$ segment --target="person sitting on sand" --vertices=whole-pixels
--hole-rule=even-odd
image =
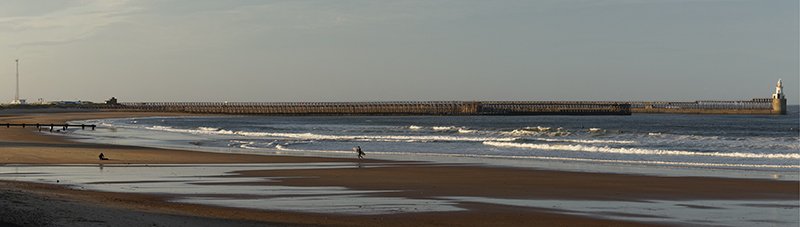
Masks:
[[[356,146],[358,147],[354,148],[354,151],[356,151],[358,155],[359,160],[360,159],[363,159],[363,157],[365,154],[360,147],[361,146]]]
[[[104,154],[102,153],[99,154],[99,159],[102,160],[108,160],[110,159],[106,158]]]

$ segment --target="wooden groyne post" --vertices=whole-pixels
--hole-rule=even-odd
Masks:
[[[41,131],[43,127],[44,128],[48,128],[49,126],[49,130],[52,131],[56,128],[63,128],[61,129],[66,130],[70,127],[79,127],[83,130],[86,130],[86,128],[91,128],[91,130],[95,130],[96,126],[97,125],[91,124],[90,125],[84,124],[79,124],[81,125],[73,124],[45,124],[37,123],[33,124],[25,123],[0,123],[0,126],[5,126],[6,128],[15,127],[20,127],[24,128],[29,127],[34,127]]]

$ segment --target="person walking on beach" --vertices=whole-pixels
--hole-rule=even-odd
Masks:
[[[104,154],[102,153],[99,154],[99,159],[102,160],[108,160],[110,159],[106,158]]]
[[[360,146],[356,146],[358,147],[353,148],[357,153],[359,159],[363,159],[363,157],[365,154],[362,150]]]

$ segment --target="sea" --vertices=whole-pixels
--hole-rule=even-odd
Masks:
[[[636,114],[629,116],[202,116],[101,119],[70,122],[74,124],[97,124],[97,130],[71,130],[63,133],[75,140],[86,142],[230,153],[356,158],[353,148],[360,145],[368,158],[408,161],[423,161],[447,163],[466,163],[557,170],[643,174],[677,176],[711,176],[797,180],[800,173],[800,108],[791,105],[787,115],[706,115]]]

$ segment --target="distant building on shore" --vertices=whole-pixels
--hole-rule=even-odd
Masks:
[[[15,99],[10,102],[10,104],[15,105],[26,105],[27,103],[26,99]]]
[[[118,100],[114,97],[109,98],[111,99],[105,101],[106,104],[109,105],[116,105],[118,104]]]

